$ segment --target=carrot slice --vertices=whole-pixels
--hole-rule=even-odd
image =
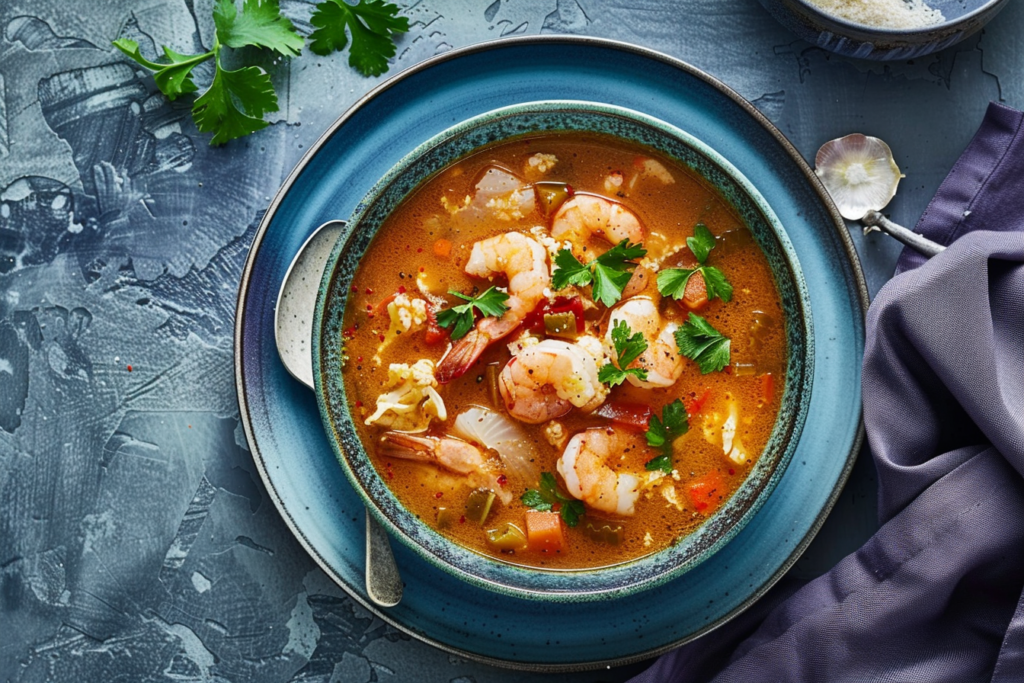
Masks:
[[[546,553],[562,552],[564,548],[564,537],[561,518],[559,514],[555,512],[526,511],[526,528],[528,540],[528,550]]]
[[[711,395],[710,389],[705,389],[701,395],[688,401],[686,406],[688,415],[693,416],[699,413]]]
[[[715,469],[693,481],[688,488],[688,494],[695,509],[706,516],[714,512],[721,503],[725,490],[723,479],[719,471]]]
[[[436,256],[444,258],[449,256],[452,248],[452,241],[443,238],[435,241],[433,245],[433,252]]]
[[[761,394],[761,398],[765,403],[769,403],[772,401],[774,393],[774,381],[772,373],[767,373],[760,376]]]
[[[689,311],[698,311],[705,307],[708,302],[706,282],[701,272],[695,272],[689,279],[686,285],[682,302]]]

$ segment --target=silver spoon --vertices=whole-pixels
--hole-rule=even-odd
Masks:
[[[334,220],[319,226],[302,246],[287,270],[279,292],[275,313],[275,342],[281,361],[292,376],[310,389],[314,389],[313,368],[310,344],[316,298],[324,268],[336,242],[346,226],[346,222]],[[403,585],[386,532],[367,509],[365,516],[366,522],[366,550],[365,583],[368,596],[375,603],[384,607],[393,607],[401,601]]]
[[[926,238],[922,235],[913,231],[890,220],[876,210],[869,210],[860,220],[864,227],[864,234],[877,230],[885,233],[917,251],[926,257],[930,258],[945,250],[946,247]]]

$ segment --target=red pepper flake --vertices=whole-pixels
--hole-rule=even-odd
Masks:
[[[372,311],[373,309],[373,305],[368,303],[366,306],[367,311]]]
[[[459,520],[459,521],[460,524],[464,524],[466,520],[465,516],[463,515],[462,515]]]
[[[421,253],[423,252],[423,248],[418,248],[417,251],[417,253]]]
[[[442,498],[443,494],[443,492],[439,491],[435,493],[435,498],[438,499]]]
[[[380,342],[384,342],[385,340],[385,336],[384,334],[380,334],[379,337]]]
[[[355,327],[351,327],[343,330],[343,336],[348,339],[354,338],[355,332]]]
[[[732,375],[732,365],[728,365],[724,368],[724,372],[729,375]]]
[[[128,372],[132,372],[133,369],[131,365],[127,365],[127,370]]]
[[[733,475],[735,474],[735,470],[732,468],[731,467],[728,471],[729,475]]]
[[[370,288],[368,286],[365,290],[365,294],[369,295],[373,293],[373,290]]]
[[[575,192],[574,188],[570,185],[566,183],[566,187],[567,195],[570,197],[574,196]]]
[[[400,285],[397,290],[398,294],[402,294],[406,293],[406,289],[405,287]]]
[[[407,244],[405,248],[407,249],[405,250],[411,250],[411,246]]]
[[[357,358],[357,362],[361,362],[363,361],[363,357],[362,356],[358,356]]]
[[[361,408],[363,405],[362,401],[357,400],[355,404],[357,408]]]
[[[367,314],[368,318],[374,318],[375,314],[372,312],[368,312]]]
[[[504,487],[506,485],[508,480],[506,475],[502,474],[497,478],[497,482],[500,486]]]
[[[387,470],[386,473],[387,478],[389,479],[393,479],[394,477],[394,472],[390,470]]]
[[[420,267],[419,270],[420,274],[421,273],[425,272],[425,267]]]
[[[354,293],[358,293],[358,288],[356,285],[352,285],[351,290]]]

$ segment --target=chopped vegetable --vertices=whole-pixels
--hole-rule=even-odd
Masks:
[[[443,422],[448,418],[443,400],[436,390],[437,382],[434,376],[434,363],[427,359],[422,359],[410,366],[406,364],[391,364],[388,371],[387,392],[377,397],[375,412],[364,421],[366,425],[378,424],[392,429],[410,432],[424,431],[434,417]]]
[[[447,239],[442,238],[435,241],[433,245],[433,251],[434,255],[442,258],[446,258],[450,255],[452,247],[453,246],[451,241]]]
[[[387,60],[396,55],[395,34],[409,32],[409,18],[399,16],[399,8],[382,0],[361,0],[355,4],[349,4],[342,0],[324,0],[316,6],[309,22],[317,28],[310,34],[310,50],[316,54],[325,55],[345,49],[351,35],[351,47],[349,53],[349,64],[366,76],[378,76],[388,70]]]
[[[635,260],[644,256],[648,252],[639,244],[632,244],[625,239],[586,265],[582,264],[568,249],[559,250],[555,258],[555,268],[552,273],[552,286],[557,290],[570,285],[578,286],[593,285],[592,295],[595,301],[599,301],[609,308],[619,300],[626,285],[632,276],[632,268],[636,266]]]
[[[439,529],[444,529],[449,528],[458,521],[458,514],[452,509],[445,507],[437,507],[436,527]]]
[[[509,309],[505,302],[509,299],[509,295],[492,286],[477,297],[467,296],[450,289],[449,293],[467,302],[438,312],[436,316],[438,324],[443,328],[454,327],[451,334],[453,340],[458,339],[466,335],[475,323],[474,307],[484,316],[500,317]]]
[[[481,488],[473,491],[468,496],[465,509],[465,518],[476,523],[483,525],[489,515],[496,496],[495,492],[489,489]]]
[[[492,407],[497,408],[503,406],[498,385],[501,366],[496,363],[489,363],[485,368],[484,380],[486,383],[488,394]]]
[[[432,304],[428,303],[426,306],[426,331],[424,337],[424,342],[428,345],[434,345],[444,340],[449,338],[449,332],[440,327],[437,322],[437,318]]]
[[[702,224],[697,224],[692,237],[687,238],[687,245],[700,265],[695,268],[671,268],[660,271],[657,278],[658,288],[662,294],[684,302],[691,310],[697,310],[708,301],[717,297],[728,303],[732,299],[733,289],[721,271],[714,267],[704,265],[710,253],[715,246],[715,236]]]
[[[630,368],[629,366],[647,349],[648,345],[642,334],[638,332],[631,335],[631,330],[627,322],[621,319],[612,329],[611,336],[617,356],[618,367],[611,363],[607,363],[600,369],[598,379],[602,382],[614,387],[626,380],[627,376],[632,374],[642,381],[647,381],[647,370],[643,368]]]
[[[518,550],[527,547],[527,534],[516,525],[508,522],[505,522],[496,528],[486,531],[487,543],[496,550],[506,552]]]
[[[616,546],[622,542],[623,536],[623,525],[599,520],[586,521],[582,527],[585,536],[596,542]]]
[[[609,401],[601,405],[593,414],[611,421],[616,424],[632,431],[645,432],[648,428],[649,423],[653,415],[653,410],[648,404],[637,404],[615,401]]]
[[[528,543],[528,550],[545,553],[557,553],[563,550],[565,542],[562,526],[563,517],[556,513],[536,510],[531,510],[525,514]]]
[[[710,389],[705,389],[705,391],[700,395],[688,401],[686,405],[688,415],[693,416],[700,413],[709,398],[711,394]]]
[[[559,491],[554,475],[549,472],[541,473],[539,489],[527,489],[520,499],[527,507],[544,512],[553,510],[555,505],[560,505],[559,514],[568,527],[574,527],[578,524],[579,518],[585,514],[585,509],[582,502],[564,494]]]
[[[766,404],[771,403],[774,395],[774,381],[772,373],[767,373],[760,376],[761,400]]]
[[[757,375],[757,368],[756,364],[750,363],[735,363],[730,366],[731,374],[738,377]]]
[[[687,489],[691,502],[696,510],[704,514],[711,514],[721,503],[725,488],[721,474],[716,468],[692,482]]]
[[[545,328],[545,316],[563,313],[571,313],[575,318],[575,328],[581,332],[585,329],[584,309],[581,297],[577,296],[570,297],[560,296],[552,300],[545,300],[530,313],[523,322],[523,328],[533,332],[542,332]]]
[[[460,413],[456,419],[452,428],[452,433],[468,441],[479,444],[485,448],[496,452],[509,472],[527,481],[533,481],[538,475],[538,467],[533,462],[538,458],[533,443],[528,439],[519,426],[503,414],[489,409],[473,406]]]
[[[574,339],[580,332],[577,328],[577,320],[575,314],[569,311],[555,313],[549,313],[544,315],[544,323],[545,333],[550,336]]]
[[[559,182],[537,182],[534,186],[543,213],[547,216],[552,215],[572,193],[570,188],[567,184]]]
[[[673,451],[673,442],[679,437],[687,433],[689,427],[687,411],[681,400],[677,399],[662,408],[662,416],[660,420],[656,415],[652,414],[646,435],[647,445],[658,450],[662,453],[645,464],[645,469],[649,471],[661,471],[670,475],[674,467],[672,459]]]
[[[678,349],[683,356],[697,362],[702,374],[721,370],[729,364],[731,340],[719,332],[703,318],[691,312],[688,321],[678,328],[674,334]]]
[[[815,163],[815,172],[825,186],[843,217],[852,220],[860,220],[869,210],[882,210],[895,195],[900,179],[904,177],[894,160],[891,149],[885,142],[877,138],[857,133],[824,143],[817,153]]]

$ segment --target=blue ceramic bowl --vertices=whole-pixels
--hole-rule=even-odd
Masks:
[[[326,267],[318,294],[312,337],[315,388],[324,428],[346,475],[367,506],[394,536],[429,562],[475,585],[519,597],[559,601],[580,601],[621,596],[658,585],[692,569],[729,541],[753,516],[769,496],[795,451],[810,402],[813,371],[813,336],[808,296],[797,258],[786,233],[764,198],[731,164],[699,140],[666,123],[627,109],[601,104],[570,101],[549,101],[505,107],[470,119],[428,140],[400,161],[369,192],[356,207],[349,235],[336,245]],[[608,134],[656,150],[695,171],[719,191],[745,221],[767,257],[774,274],[786,318],[788,357],[782,407],[764,452],[737,493],[695,531],[670,548],[630,562],[599,569],[563,570],[536,569],[513,565],[457,545],[411,514],[399,501],[372,464],[354,428],[343,381],[341,345],[344,314],[351,283],[361,259],[386,217],[432,175],[487,145],[515,137],[553,131],[582,131]]]
[[[759,0],[773,17],[804,40],[823,49],[850,57],[878,60],[902,60],[915,58],[944,49],[961,41],[981,29],[1005,6],[1007,0],[928,0],[928,6],[942,11],[946,22],[918,29],[883,29],[857,24],[825,13],[806,0]]]

